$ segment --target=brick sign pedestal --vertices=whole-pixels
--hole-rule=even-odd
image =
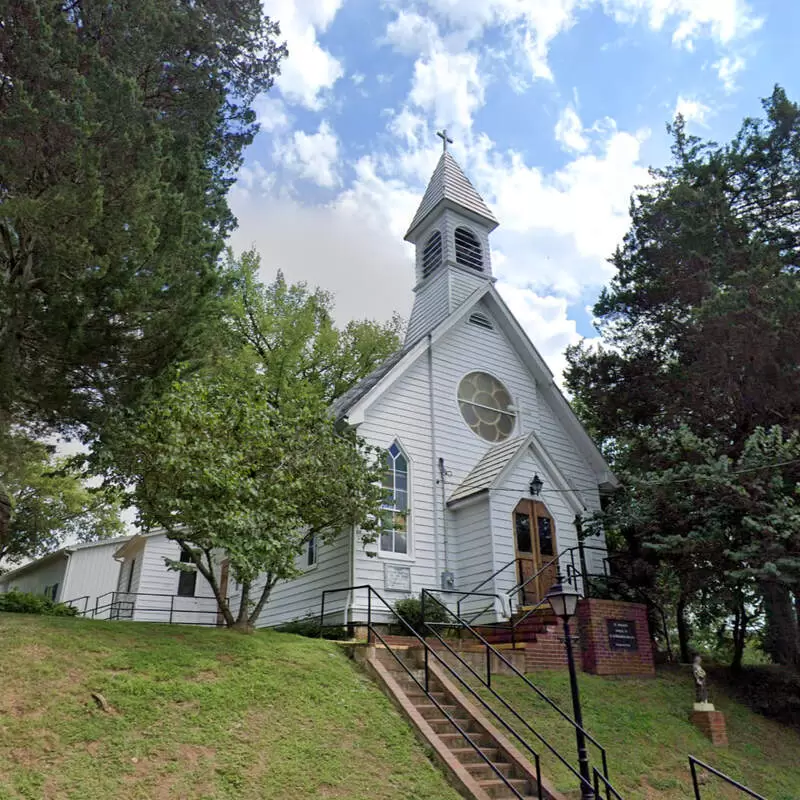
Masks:
[[[619,601],[592,599],[584,599],[579,602],[577,615],[579,626],[584,670],[589,673],[603,675],[653,675],[655,671],[651,640],[649,634],[646,607],[641,604]]]
[[[724,746],[728,745],[725,718],[723,713],[715,710],[712,704],[695,704],[695,708],[691,715],[691,721],[697,727],[708,737],[715,746]],[[698,705],[711,706],[711,710],[704,709],[698,710]]]

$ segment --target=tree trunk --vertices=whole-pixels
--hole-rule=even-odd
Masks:
[[[186,552],[190,553],[198,571],[204,577],[211,587],[213,593],[217,602],[219,615],[221,615],[227,627],[234,627],[235,621],[228,600],[223,594],[214,574],[212,556],[210,550],[204,550],[208,564],[203,564],[201,555],[197,551],[187,540],[176,538],[176,540]],[[227,593],[227,585],[225,590]]]
[[[10,540],[10,526],[11,508],[10,499],[4,490],[0,487],[0,556],[3,555]]]
[[[740,602],[737,606],[734,611],[733,639],[734,649],[733,657],[730,666],[732,671],[737,672],[741,671],[743,656],[746,640],[748,618],[746,612],[744,602]]]
[[[237,618],[233,626],[237,630],[245,632],[252,632],[252,627],[250,624],[248,611],[250,600],[251,581],[246,581],[241,584],[241,596],[239,609]]]
[[[766,618],[766,631],[764,639],[764,648],[776,664],[795,667],[800,666],[800,635],[792,595],[788,587],[774,580],[763,580],[760,585],[764,601],[764,607]]]
[[[682,663],[690,663],[692,659],[689,647],[689,635],[690,635],[688,623],[686,617],[687,597],[682,593],[676,605],[676,617],[677,629],[679,641],[680,657]]]
[[[272,573],[268,573],[266,577],[266,581],[260,597],[257,603],[249,617],[249,625],[254,629],[260,614],[270,595],[273,588],[277,582],[277,577],[273,577]]]

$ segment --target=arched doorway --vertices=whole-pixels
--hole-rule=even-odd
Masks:
[[[517,562],[517,571],[518,585],[521,586],[519,600],[522,605],[534,605],[542,600],[546,592],[556,581],[558,569],[556,561],[557,549],[555,524],[551,515],[544,504],[539,500],[524,499],[519,502],[514,511],[513,524]]]

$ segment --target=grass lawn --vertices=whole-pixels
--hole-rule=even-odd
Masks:
[[[627,800],[686,800],[693,796],[687,754],[691,753],[771,800],[798,800],[800,796],[800,733],[753,713],[712,683],[709,690],[716,708],[725,713],[730,747],[714,747],[689,721],[693,690],[689,668],[660,670],[656,678],[608,678],[579,674],[585,728],[608,750],[610,780]],[[492,686],[526,713],[537,729],[563,754],[575,754],[574,729],[556,720],[554,712],[544,710],[542,702],[529,700],[530,690],[521,691],[517,679],[495,677]],[[567,672],[541,671],[528,677],[564,709],[571,709]],[[572,788],[576,780],[549,754],[542,757],[542,771],[562,789]],[[702,791],[703,800],[743,799],[745,795],[722,787],[717,779],[710,775]]]
[[[163,800],[227,798],[268,800],[310,798],[456,800],[457,796],[430,762],[407,725],[371,681],[354,666],[334,644],[264,631],[246,637],[223,630],[0,614],[0,798]],[[100,691],[112,708],[110,714],[98,708],[90,693]]]

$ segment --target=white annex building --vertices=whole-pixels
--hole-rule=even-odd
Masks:
[[[319,613],[322,591],[369,584],[391,603],[427,588],[482,592],[510,599],[517,584],[536,575],[526,586],[523,601],[539,601],[556,578],[555,558],[561,556],[561,569],[569,573],[578,539],[576,518],[599,509],[601,494],[613,489],[617,481],[556,385],[551,372],[495,289],[489,239],[498,222],[446,148],[447,144],[404,239],[416,247],[415,299],[403,348],[338,400],[333,410],[338,419],[358,428],[361,437],[386,452],[384,524],[378,542],[365,548],[358,530],[345,531],[330,545],[313,541],[299,558],[301,576],[277,585],[257,624],[267,627]],[[166,570],[165,558],[180,560],[179,546],[161,533],[149,533],[124,542],[113,550],[117,596],[108,613],[116,618],[186,622],[216,623],[211,591],[200,575]],[[366,593],[352,591],[329,596],[327,622],[359,622],[366,619]],[[603,573],[604,543],[601,539],[586,553],[587,573]],[[222,560],[218,581],[236,604],[236,587]],[[494,608],[498,615],[507,611],[502,600]]]

